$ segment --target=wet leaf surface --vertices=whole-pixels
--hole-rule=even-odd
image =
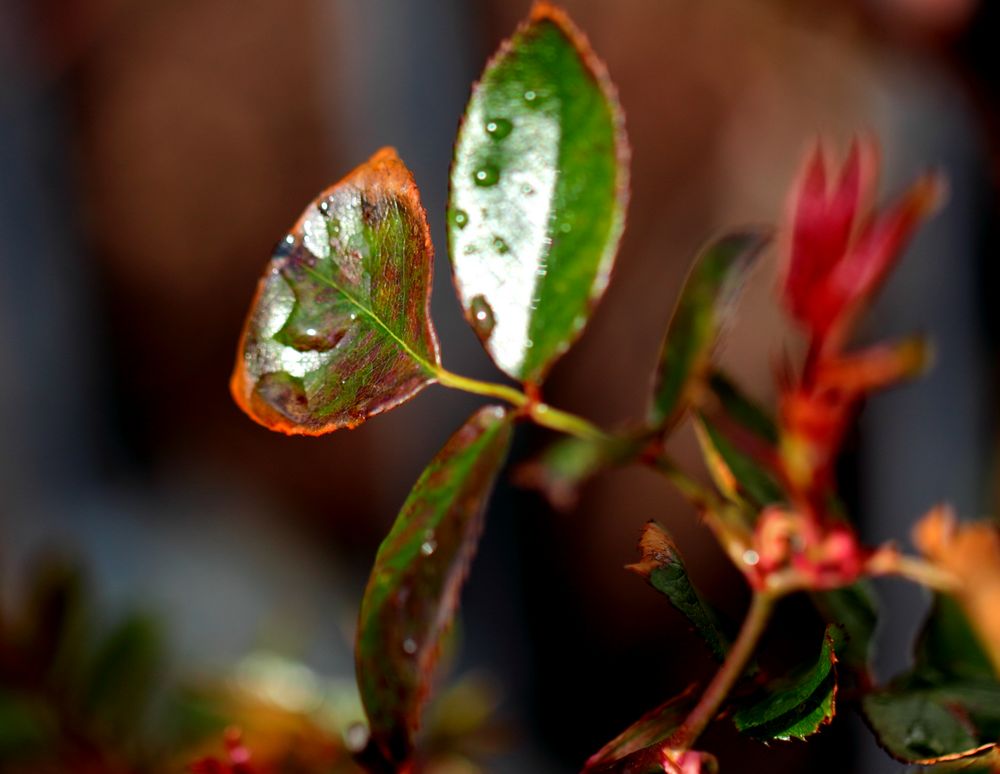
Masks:
[[[606,286],[623,226],[627,187],[627,150],[620,107],[604,67],[564,13],[542,1],[534,6],[529,19],[489,62],[470,99],[456,143],[448,221],[449,245],[458,293],[467,318],[500,369],[520,381],[540,383],[548,369],[579,334]]]
[[[715,614],[702,599],[691,582],[679,552],[671,537],[664,528],[651,520],[644,527],[639,544],[641,555],[639,562],[630,565],[626,568],[646,579],[652,587],[664,594],[673,606],[688,619],[695,629],[703,638],[716,658],[721,662],[724,658],[729,645],[728,639],[722,631]]]
[[[776,681],[765,687],[767,695],[760,701],[734,713],[734,723],[739,730],[763,741],[776,740],[804,739],[819,731],[821,727],[831,722],[835,714],[837,689],[836,668],[837,661],[836,650],[842,642],[842,634],[837,627],[829,626],[826,631],[820,654],[814,665],[796,679]]]
[[[422,704],[428,693],[444,635],[449,631],[457,606],[460,591],[482,532],[485,504],[511,441],[511,419],[503,409],[489,405],[473,415],[434,458],[413,488],[388,536],[379,549],[361,607],[356,655],[358,682],[374,740],[388,760],[401,764],[409,756]]]
[[[759,254],[769,241],[769,234],[763,231],[744,231],[727,235],[711,243],[698,255],[686,279],[662,345],[648,419],[650,425],[656,427],[670,427],[691,402],[695,390],[702,389],[710,367],[712,354],[734,311],[735,305]]]
[[[428,314],[433,252],[424,212],[412,176],[391,148],[384,148],[312,202],[276,250],[260,282],[240,342],[231,388],[235,401],[257,422],[285,433],[315,435],[355,425],[410,398],[433,380],[439,361],[437,338]]]

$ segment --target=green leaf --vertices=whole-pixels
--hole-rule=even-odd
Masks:
[[[456,142],[448,220],[449,243],[457,290],[467,318],[496,364],[509,375],[524,382],[540,383],[553,362],[577,337],[606,286],[623,227],[627,190],[627,149],[621,113],[605,68],[566,15],[546,2],[538,2],[527,20],[488,64],[471,97]]]
[[[771,445],[778,444],[778,431],[774,418],[750,398],[726,375],[720,371],[714,371],[709,378],[708,386],[718,400],[724,412],[737,423]]]
[[[647,713],[589,758],[584,768],[585,772],[611,772],[617,770],[610,765],[661,742],[676,731],[695,704],[697,698],[693,686],[686,691]],[[647,770],[663,772],[662,766]],[[634,770],[640,773],[641,768]]]
[[[458,603],[459,594],[482,530],[485,504],[509,447],[512,427],[509,415],[500,407],[488,406],[475,413],[442,449],[421,475],[403,506],[392,529],[379,548],[360,611],[356,664],[360,692],[370,724],[372,738],[388,761],[399,764],[407,760],[444,635],[450,628]]]
[[[972,679],[995,680],[996,676],[989,658],[979,642],[979,638],[956,600],[951,596],[938,593],[935,597],[930,613],[917,643],[914,671],[922,680],[938,684],[950,679]]]
[[[519,468],[516,474],[516,483],[542,492],[553,507],[563,510],[570,510],[577,503],[579,486],[603,470],[625,463],[635,458],[644,446],[644,439],[615,437],[595,439],[566,436],[554,442],[537,457]]]
[[[737,501],[745,497],[759,508],[785,500],[784,492],[769,472],[753,458],[737,449],[722,433],[703,416],[699,415],[695,426],[700,444],[711,474],[717,486],[731,500]]]
[[[58,725],[56,718],[52,717],[52,712],[39,701],[4,691],[0,691],[0,761],[10,763],[14,759],[28,756],[52,749],[56,743],[54,738]]]
[[[100,644],[89,668],[82,696],[82,708],[89,721],[104,734],[110,737],[119,737],[139,730],[154,691],[163,663],[163,651],[161,634],[158,626],[152,619],[142,615],[133,615],[126,618],[109,633]]]
[[[705,640],[713,654],[720,662],[724,660],[729,644],[728,639],[722,632],[715,614],[701,598],[691,582],[681,556],[669,533],[655,521],[650,521],[644,526],[639,545],[641,555],[639,561],[626,567],[647,580],[651,586],[665,595],[673,606],[689,620],[695,629]]]
[[[688,275],[667,330],[660,355],[648,417],[649,424],[654,427],[670,427],[693,400],[693,391],[701,389],[708,374],[712,355],[721,334],[731,318],[737,300],[757,257],[770,239],[769,234],[759,230],[747,230],[726,235],[705,247],[696,259]]]
[[[243,411],[268,428],[291,434],[316,435],[356,425],[407,400],[433,380],[440,363],[437,339],[428,314],[433,252],[425,216],[413,177],[391,148],[384,148],[309,205],[287,236],[278,245],[259,285],[241,338],[230,390]]]
[[[879,742],[890,755],[904,762],[927,765],[979,755],[993,747],[996,739],[982,739],[958,702],[945,700],[933,691],[889,691],[867,695],[863,701],[864,713]],[[1000,702],[1000,691],[992,697],[995,702]]]
[[[877,611],[874,596],[869,584],[864,581],[852,585],[828,591],[814,592],[810,595],[817,608],[826,621],[837,625],[845,632],[845,643],[836,651],[840,661],[866,676],[870,669],[872,644],[877,623]]]
[[[797,679],[780,681],[767,687],[768,696],[754,705],[739,710],[734,716],[734,723],[739,730],[763,741],[777,740],[804,739],[819,731],[822,726],[831,722],[835,714],[837,685],[836,676],[837,650],[842,642],[840,630],[832,625],[827,627],[820,654],[815,664]]]

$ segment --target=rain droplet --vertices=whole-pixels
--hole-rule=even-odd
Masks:
[[[464,229],[467,224],[469,219],[467,213],[463,210],[454,210],[453,219],[454,224],[460,229]]]
[[[294,245],[295,242],[295,238],[293,234],[287,234],[284,239],[284,242],[289,245]]]
[[[318,203],[318,208],[320,212],[324,217],[328,217],[330,213],[330,204],[328,200],[323,200]]]
[[[744,563],[750,566],[754,566],[759,563],[760,559],[758,552],[752,549],[748,549],[743,553],[742,558]]]
[[[470,301],[470,310],[472,318],[472,325],[477,335],[482,340],[486,340],[492,332],[496,323],[493,311],[491,307],[483,295],[477,295]]]
[[[341,231],[341,225],[339,220],[335,219],[328,224],[328,230],[331,235],[335,237],[340,235]]]
[[[485,129],[488,135],[495,140],[501,140],[508,136],[513,128],[512,124],[508,119],[502,118],[494,118],[488,120],[485,124]]]
[[[364,723],[357,722],[350,725],[344,733],[344,742],[349,752],[355,753],[361,751],[367,743],[369,738],[369,732]]]
[[[524,92],[523,97],[526,102],[530,103],[534,102],[537,98],[537,93],[533,90],[528,90]]]
[[[317,330],[314,328],[309,328],[305,329],[305,332],[307,336],[313,337],[317,335]]]
[[[534,188],[529,184],[526,183],[521,186],[521,193],[526,196],[534,195],[535,191]]]
[[[435,551],[437,547],[436,541],[432,539],[428,539],[423,542],[421,546],[421,553],[425,556],[431,556]]]
[[[492,244],[493,248],[501,255],[505,254],[509,252],[509,246],[502,238],[497,236],[498,237],[494,237]]]
[[[525,347],[530,349],[535,345],[531,339],[526,339],[525,342]]]
[[[402,644],[402,648],[405,653],[409,655],[412,655],[416,653],[418,648],[417,642],[411,637],[407,637]]]
[[[499,171],[496,166],[489,164],[484,164],[475,171],[473,176],[475,184],[481,187],[490,187],[497,184],[499,180]]]
[[[559,229],[561,233],[566,234],[570,233],[572,230],[572,225],[566,222],[560,223]]]
[[[352,312],[350,315],[350,320],[352,321],[356,321],[357,317],[357,313]]]

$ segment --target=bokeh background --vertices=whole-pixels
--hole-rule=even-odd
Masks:
[[[317,439],[279,437],[249,422],[228,398],[227,382],[243,317],[270,249],[310,198],[384,144],[394,145],[417,176],[438,248],[433,309],[448,367],[481,378],[496,374],[462,318],[451,287],[443,227],[451,142],[472,82],[488,56],[529,8],[522,0],[0,0],[0,596],[7,611],[18,610],[44,557],[68,557],[85,570],[101,622],[141,609],[163,630],[165,677],[184,681],[225,672],[254,654],[276,654],[350,689],[353,618],[376,547],[424,464],[478,402],[437,387],[361,428]],[[942,168],[950,181],[949,207],[922,231],[859,334],[862,339],[921,330],[935,341],[938,361],[929,378],[871,401],[840,471],[847,497],[867,539],[907,541],[909,526],[929,505],[948,499],[968,518],[995,510],[997,120],[1000,8],[986,0],[565,0],[619,84],[633,150],[631,208],[614,280],[580,344],[555,368],[546,396],[609,427],[641,414],[660,338],[686,268],[697,247],[723,226],[779,219],[787,188],[812,138],[821,133],[842,150],[856,131],[873,132],[883,142],[887,194],[929,165]],[[488,674],[499,691],[507,741],[488,771],[568,772],[637,716],[712,668],[682,619],[621,565],[633,560],[639,527],[653,517],[673,531],[707,597],[738,621],[748,594],[689,508],[657,477],[629,468],[589,484],[576,511],[556,514],[535,494],[500,484],[467,589],[453,674]],[[898,772],[856,721],[846,719],[811,742],[765,750],[718,727],[707,739],[726,771]],[[722,359],[762,401],[771,401],[776,357],[796,349],[773,298],[773,254],[752,283]],[[877,661],[883,678],[902,670],[927,600],[904,583],[886,582]],[[806,605],[788,601],[765,648],[791,660],[814,649],[821,626]],[[525,428],[514,449],[521,458],[539,449],[548,436]],[[695,464],[691,434],[681,432],[674,451]]]

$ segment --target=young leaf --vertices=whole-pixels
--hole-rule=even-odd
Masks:
[[[784,681],[768,687],[768,696],[758,703],[740,710],[734,714],[734,723],[739,730],[763,741],[777,740],[804,739],[820,730],[822,726],[831,722],[835,713],[837,685],[836,676],[837,650],[842,642],[840,630],[832,625],[827,627],[820,655],[815,664],[802,676],[790,683]]]
[[[741,390],[727,375],[720,371],[714,371],[709,378],[708,386],[719,402],[725,413],[738,424],[772,446],[778,443],[778,431],[774,419],[762,408],[745,394]]]
[[[449,243],[457,290],[467,318],[498,367],[517,380],[537,383],[583,329],[592,308],[605,289],[623,227],[627,190],[627,149],[621,112],[606,69],[565,13],[546,2],[536,2],[529,18],[488,64],[471,97],[456,143],[449,210]]]
[[[516,481],[519,485],[535,489],[543,493],[555,509],[568,510],[576,504],[579,486],[601,471],[626,462],[638,455],[644,444],[643,439],[615,437],[600,439],[581,438],[567,436],[554,442],[534,459],[519,468],[516,474]]]
[[[646,579],[651,586],[665,595],[673,606],[689,620],[695,629],[704,639],[715,657],[720,661],[724,660],[729,643],[728,639],[722,632],[714,613],[701,598],[691,582],[682,559],[672,539],[665,529],[653,520],[645,525],[639,544],[641,555],[640,561],[625,568]]]
[[[877,620],[877,612],[874,596],[869,585],[863,581],[853,585],[831,590],[811,593],[811,598],[825,620],[838,625],[844,631],[845,642],[838,650],[837,654],[840,661],[864,675],[870,672],[871,651]]]
[[[691,401],[691,392],[705,380],[713,351],[720,335],[731,317],[736,302],[757,257],[770,238],[766,232],[749,230],[727,235],[709,244],[698,256],[688,275],[669,325],[661,350],[648,417],[649,424],[654,427],[670,427]]]
[[[584,768],[585,772],[615,771],[609,765],[644,749],[661,742],[677,730],[697,700],[693,685],[683,693],[648,712],[588,759]]]
[[[433,251],[425,216],[412,175],[391,148],[384,148],[311,203],[275,251],[259,286],[242,334],[230,389],[236,401],[251,418],[268,428],[291,434],[319,435],[342,427],[352,427],[407,400],[432,381],[439,363],[438,342],[428,313]]]
[[[759,507],[784,501],[785,497],[781,488],[768,471],[755,460],[742,452],[703,416],[699,416],[698,421],[695,426],[700,444],[711,474],[720,490],[730,499],[737,500],[741,497],[746,497]]]
[[[413,488],[388,536],[380,546],[361,606],[356,654],[356,669],[362,699],[370,722],[371,736],[387,759],[398,764],[407,760],[412,746],[412,737],[419,724],[420,708],[429,688],[442,639],[452,622],[461,588],[482,530],[484,506],[511,441],[511,417],[500,407],[487,406],[473,415],[434,458]]]

